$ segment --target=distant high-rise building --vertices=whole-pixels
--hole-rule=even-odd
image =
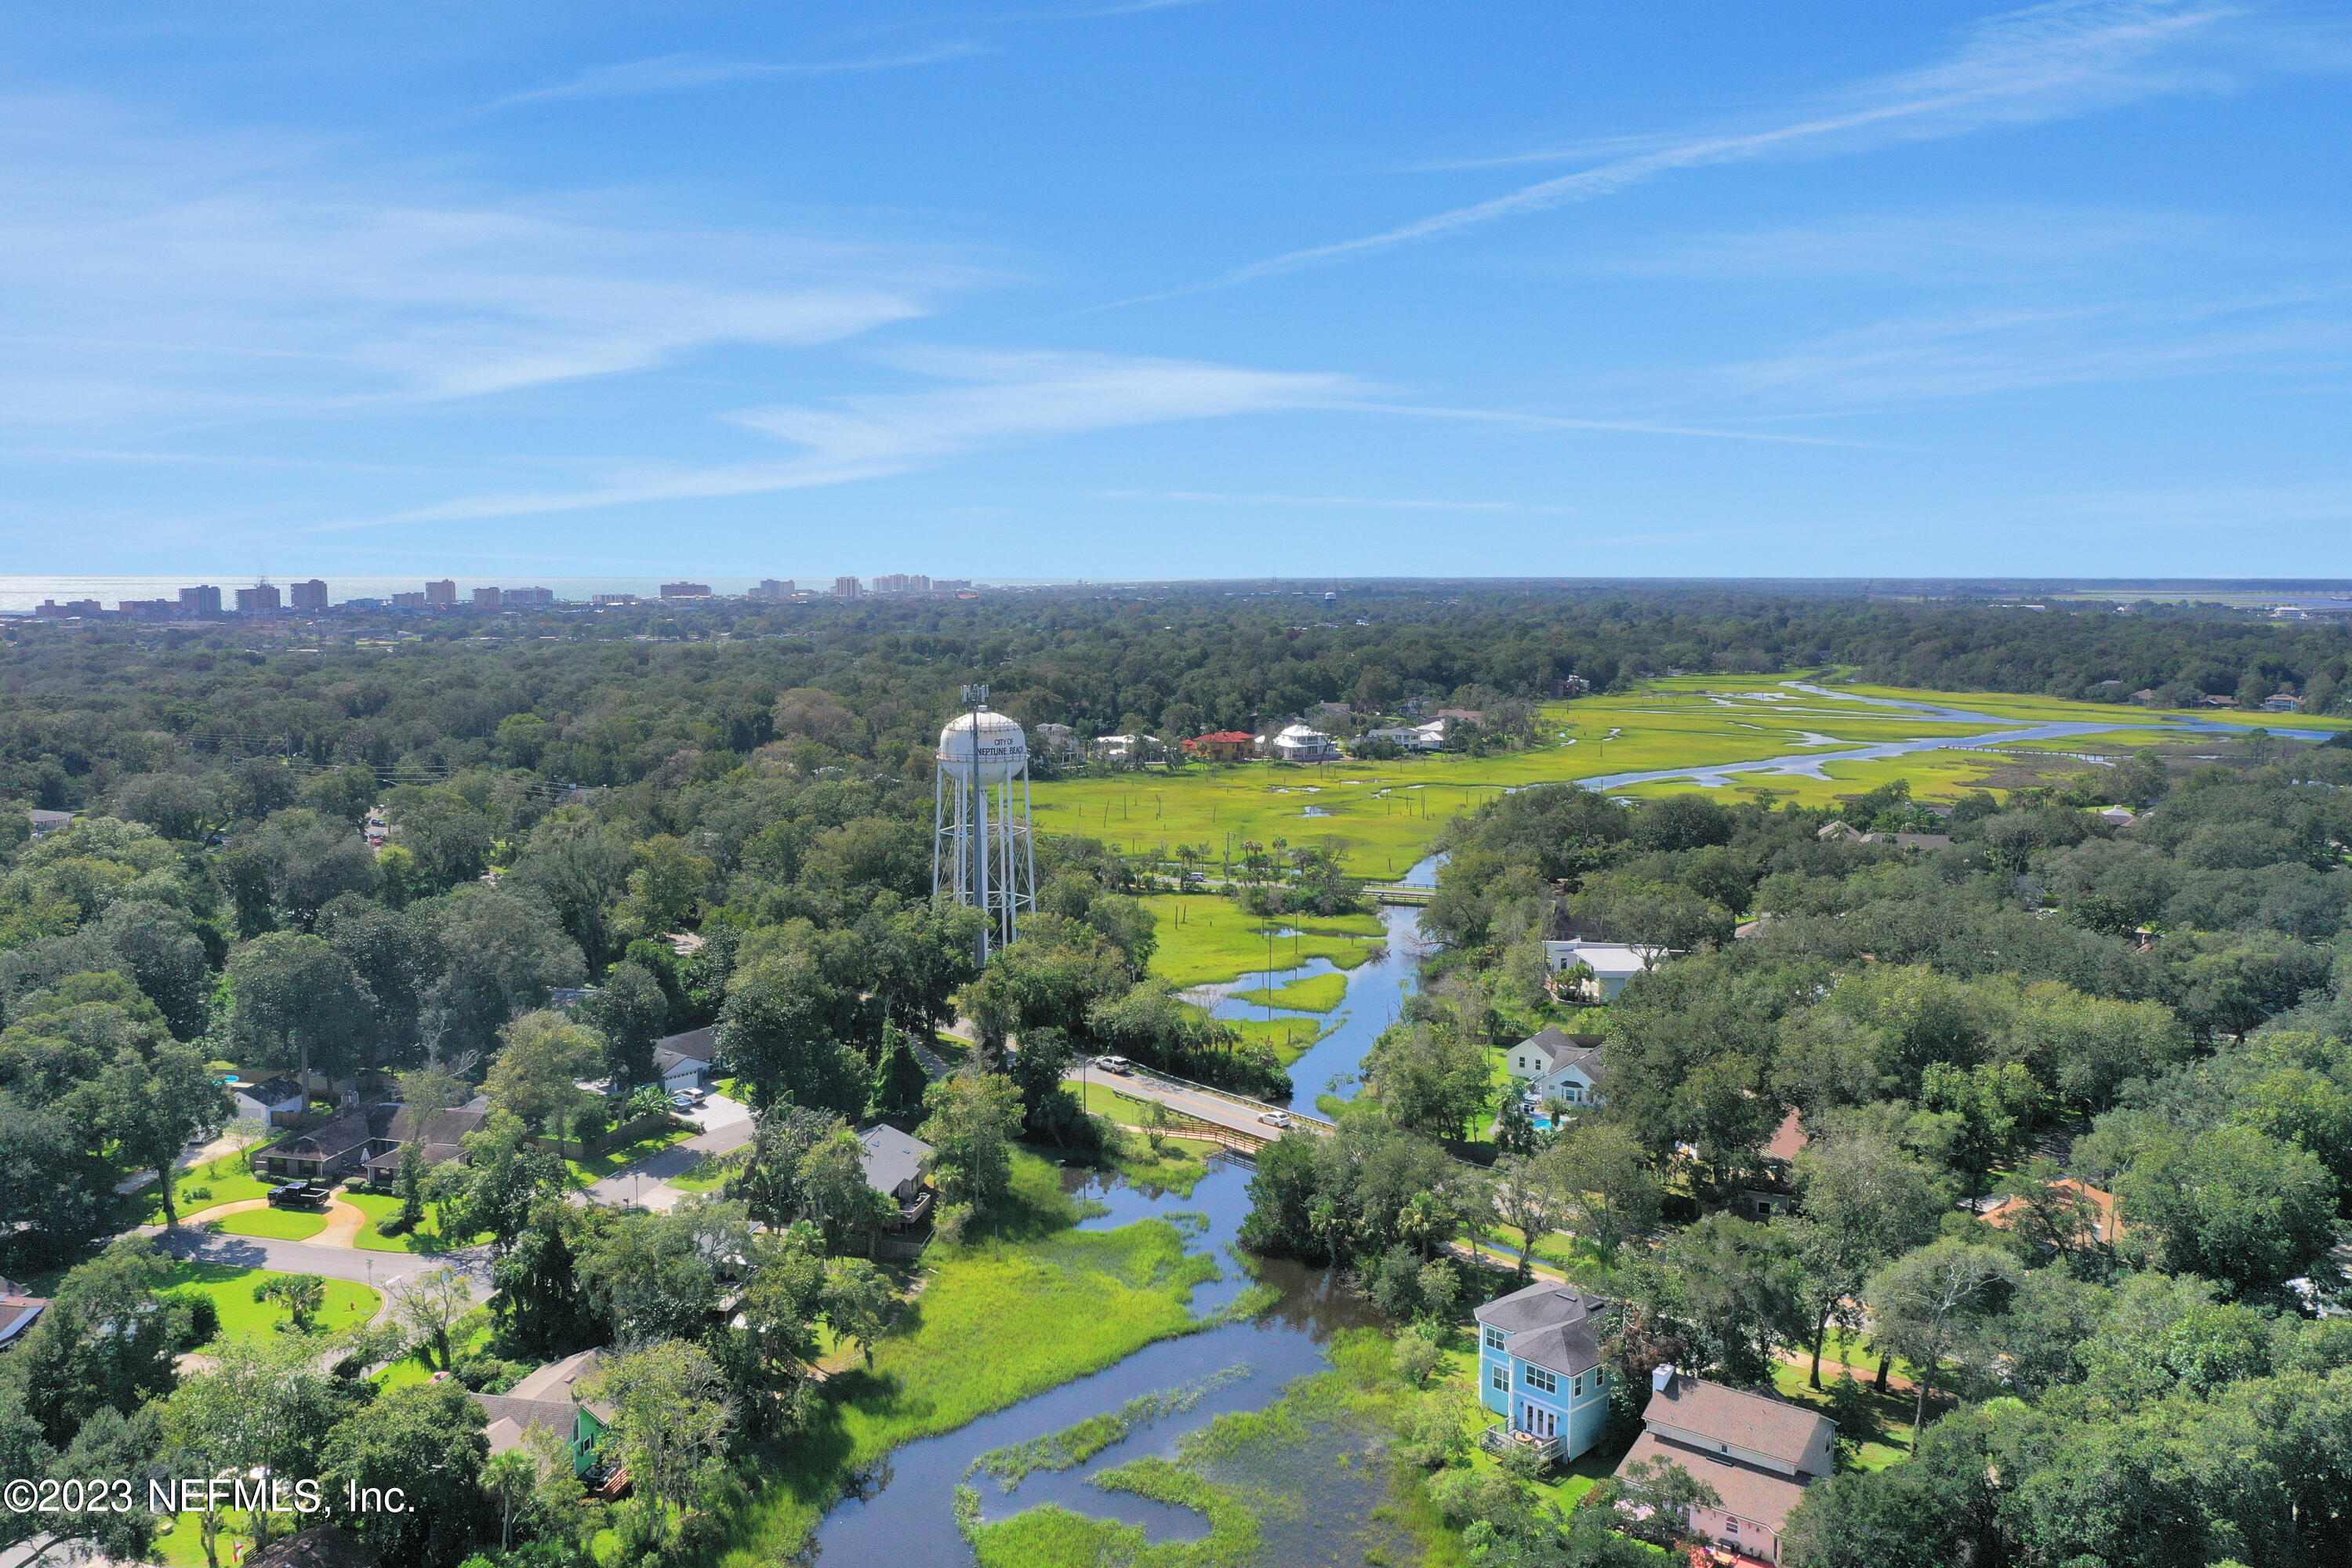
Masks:
[[[425,609],[428,604],[425,592],[395,592],[392,596],[392,607],[395,609]]]
[[[625,593],[609,593],[592,595],[591,605],[600,607],[611,607],[633,605],[639,602],[636,595]]]
[[[662,599],[707,598],[711,596],[712,591],[709,584],[688,582],[677,582],[661,584],[658,594]]]
[[[236,601],[237,611],[241,614],[276,613],[282,607],[280,591],[276,585],[260,584],[250,587],[241,587],[236,590]]]
[[[844,576],[835,578],[832,592],[836,596],[847,599],[861,597],[862,590],[859,579],[854,576]]]
[[[178,595],[179,608],[184,614],[198,616],[216,616],[222,613],[222,593],[217,586],[201,585],[181,589]]]
[[[169,599],[119,601],[118,613],[125,615],[145,616],[158,616],[169,614],[175,606],[174,602]]]
[[[324,611],[328,606],[328,588],[323,580],[314,579],[290,584],[289,591],[291,608],[297,611]]]
[[[95,616],[103,613],[102,603],[93,599],[71,600],[60,605],[53,599],[47,599],[34,611],[37,616],[60,618],[73,616]]]
[[[427,605],[455,605],[457,602],[457,587],[454,580],[443,580],[436,582],[427,582],[425,586],[425,601]]]
[[[522,587],[504,590],[503,602],[507,606],[551,605],[556,601],[552,590],[543,587]]]
[[[498,586],[480,586],[472,590],[471,598],[474,606],[483,608],[501,608],[502,592]]]
[[[746,596],[763,599],[784,599],[790,597],[797,591],[793,580],[764,579]]]

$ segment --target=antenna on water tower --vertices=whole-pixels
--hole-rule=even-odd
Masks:
[[[934,896],[946,893],[985,914],[977,940],[977,958],[984,964],[992,951],[1015,941],[1019,913],[1035,910],[1035,881],[1025,735],[1015,721],[987,710],[989,687],[981,683],[961,689],[962,711],[943,728],[939,746],[935,794]]]

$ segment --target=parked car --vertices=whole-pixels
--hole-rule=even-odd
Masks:
[[[1287,1113],[1280,1110],[1268,1110],[1259,1114],[1258,1120],[1262,1122],[1277,1128],[1287,1129],[1294,1125],[1293,1118]]]
[[[297,1181],[278,1185],[269,1194],[268,1201],[273,1206],[314,1206],[327,1202],[331,1190],[326,1184],[313,1181]]]
[[[694,1094],[682,1090],[673,1093],[669,1098],[669,1103],[673,1109],[682,1111],[693,1110],[697,1103],[697,1098]]]
[[[1097,1060],[1097,1065],[1103,1070],[1116,1074],[1128,1074],[1132,1072],[1132,1065],[1127,1058],[1112,1055],[1099,1057]]]

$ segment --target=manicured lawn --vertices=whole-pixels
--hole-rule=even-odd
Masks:
[[[578,1185],[584,1186],[619,1173],[629,1165],[699,1134],[698,1128],[679,1123],[635,1142],[587,1159],[568,1159],[564,1162]]]
[[[1198,1322],[1187,1306],[1194,1285],[1214,1276],[1214,1259],[1184,1256],[1182,1237],[1163,1220],[1148,1220],[1113,1231],[1080,1233],[1067,1228],[1076,1215],[1053,1166],[1024,1152],[1015,1170],[1022,1202],[1005,1227],[1010,1236],[959,1247],[933,1245],[928,1284],[876,1350],[875,1370],[849,1370],[828,1385],[835,1402],[817,1427],[773,1458],[770,1482],[737,1521],[729,1568],[785,1561],[803,1547],[850,1471],[917,1437],[942,1432],[1123,1359],[1151,1342],[1186,1331]]]
[[[268,1196],[277,1184],[263,1182],[250,1173],[242,1154],[230,1154],[194,1167],[178,1176],[174,1196],[181,1216],[215,1205]],[[163,1216],[160,1188],[152,1184],[139,1194],[145,1204],[145,1222],[161,1223]],[[210,1196],[193,1197],[192,1189],[207,1189]]]
[[[1882,1469],[1908,1458],[1916,1394],[1890,1390],[1885,1396],[1869,1393],[1867,1380],[1854,1380],[1862,1392],[1854,1404],[1866,1413],[1875,1432],[1860,1447],[1853,1468],[1867,1470]],[[1822,1392],[1811,1389],[1807,1368],[1782,1363],[1775,1365],[1773,1383],[1778,1392],[1835,1416],[1838,1404],[1832,1394],[1843,1379],[1825,1366]],[[1931,1414],[1941,1407],[1940,1402],[1931,1406]]]
[[[687,1173],[666,1179],[666,1184],[683,1191],[698,1193],[713,1193],[723,1187],[727,1182],[740,1167],[740,1162],[705,1157]]]
[[[206,1225],[226,1233],[277,1239],[305,1240],[316,1236],[325,1229],[329,1221],[324,1212],[296,1209],[258,1209],[226,1215]]]
[[[174,1266],[166,1288],[212,1296],[218,1309],[221,1329],[215,1343],[258,1337],[274,1331],[285,1319],[284,1308],[275,1302],[255,1301],[253,1288],[274,1277],[270,1271],[196,1261],[184,1261]],[[314,1321],[322,1331],[358,1326],[371,1320],[383,1304],[380,1293],[365,1285],[352,1281],[327,1279],[325,1305]]]
[[[1344,999],[1349,984],[1347,975],[1333,973],[1308,977],[1276,987],[1260,987],[1234,994],[1233,1000],[1254,1005],[1267,1005],[1285,1010],[1328,1013],[1338,1007]]]
[[[494,1325],[488,1310],[478,1307],[456,1324],[451,1336],[453,1357],[460,1361],[488,1350]],[[427,1366],[420,1358],[413,1354],[402,1357],[376,1374],[373,1381],[382,1391],[388,1392],[408,1384],[428,1381],[436,1369]]]
[[[400,1214],[402,1200],[396,1195],[362,1193],[346,1193],[343,1199],[362,1210],[369,1216],[355,1240],[355,1246],[362,1250],[434,1255],[467,1243],[444,1237],[439,1230],[439,1205],[428,1203],[425,1206],[425,1218],[416,1232],[394,1236],[383,1235],[379,1227]]]
[[[1375,915],[1259,917],[1227,898],[1194,895],[1163,895],[1144,900],[1156,917],[1158,942],[1151,963],[1152,975],[1181,988],[1232,980],[1256,971],[1293,969],[1316,957],[1325,957],[1344,969],[1367,962],[1381,949],[1385,931]],[[1276,937],[1269,951],[1267,927],[1297,933]]]

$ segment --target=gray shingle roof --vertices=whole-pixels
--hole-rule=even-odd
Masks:
[[[904,1202],[920,1184],[922,1162],[932,1152],[931,1146],[885,1122],[865,1130],[859,1135],[863,1167],[868,1184],[876,1190]]]
[[[1603,1358],[1600,1337],[1600,1316],[1610,1304],[1605,1299],[1584,1296],[1571,1286],[1550,1281],[1540,1281],[1479,1307],[1473,1315],[1483,1325],[1500,1329],[1507,1335],[1507,1349],[1510,1355],[1570,1376],[1580,1375],[1601,1364]]]
[[[1550,1064],[1549,1072],[1566,1066],[1574,1066],[1583,1070],[1593,1083],[1598,1084],[1602,1077],[1603,1049],[1596,1045],[1583,1045],[1554,1026],[1549,1026],[1520,1044],[1522,1048],[1532,1048]]]

